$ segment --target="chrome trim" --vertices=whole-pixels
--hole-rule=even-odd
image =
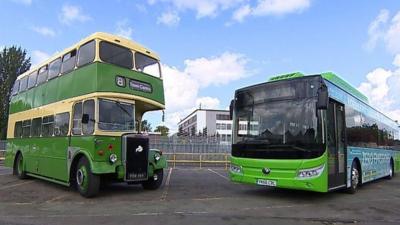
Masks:
[[[328,191],[331,191],[339,189],[346,187],[348,186],[345,184],[342,185],[330,188],[328,188]]]

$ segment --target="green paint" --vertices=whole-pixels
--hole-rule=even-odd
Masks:
[[[153,100],[161,104],[165,104],[164,96],[163,81],[159,78],[135,71],[123,68],[110,64],[95,62],[90,64],[42,84],[36,87],[12,97],[10,104],[10,114],[16,113],[63,100],[70,98],[97,92],[110,92],[128,94],[142,97]],[[116,75],[118,75],[148,83],[152,86],[153,93],[148,93],[131,89],[128,84],[124,87],[117,87],[115,80]]]
[[[272,81],[276,81],[283,80],[292,79],[300,77],[302,77],[305,75],[299,72],[294,72],[296,73],[285,74],[276,76],[269,79],[270,83]]]

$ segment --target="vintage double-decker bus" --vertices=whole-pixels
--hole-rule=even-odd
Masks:
[[[400,160],[398,124],[370,106],[365,96],[333,73],[325,73],[318,75],[304,76],[301,72],[274,77],[268,82],[240,89],[235,92],[235,97],[231,105],[231,110],[233,118],[233,138],[230,175],[231,180],[235,182],[254,184],[284,188],[325,192],[346,188],[353,193],[360,184],[384,177],[391,178],[395,172],[400,170]],[[243,123],[246,129],[239,128]]]
[[[94,33],[71,47],[59,53],[18,77],[13,87],[10,104],[5,165],[14,169],[14,174],[22,179],[28,176],[34,177],[77,188],[82,196],[91,197],[98,193],[101,179],[140,183],[146,189],[157,189],[162,184],[163,170],[166,166],[166,160],[161,151],[149,149],[149,139],[140,133],[140,122],[145,112],[164,109],[164,93],[159,58],[154,52],[128,39],[105,33]]]

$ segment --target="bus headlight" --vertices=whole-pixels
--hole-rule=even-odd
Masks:
[[[116,154],[111,154],[109,158],[109,159],[111,163],[115,163],[117,160],[118,159]]]
[[[236,166],[238,165],[231,164],[230,166],[230,170],[233,174],[234,173],[242,174],[242,167],[240,166]]]
[[[326,164],[321,165],[321,166],[309,169],[299,170],[298,174],[298,178],[303,179],[319,177],[322,173],[324,169],[325,165]]]
[[[161,158],[161,157],[160,153],[156,152],[154,155],[154,157],[155,161],[159,161]]]

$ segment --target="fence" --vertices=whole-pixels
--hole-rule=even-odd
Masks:
[[[0,141],[0,160],[4,160],[6,145],[6,141]]]
[[[201,168],[205,166],[209,167],[207,166],[224,167],[226,170],[230,164],[229,158],[229,154],[227,153],[163,153],[166,157],[170,167],[176,168],[177,165],[182,166],[195,166]]]

